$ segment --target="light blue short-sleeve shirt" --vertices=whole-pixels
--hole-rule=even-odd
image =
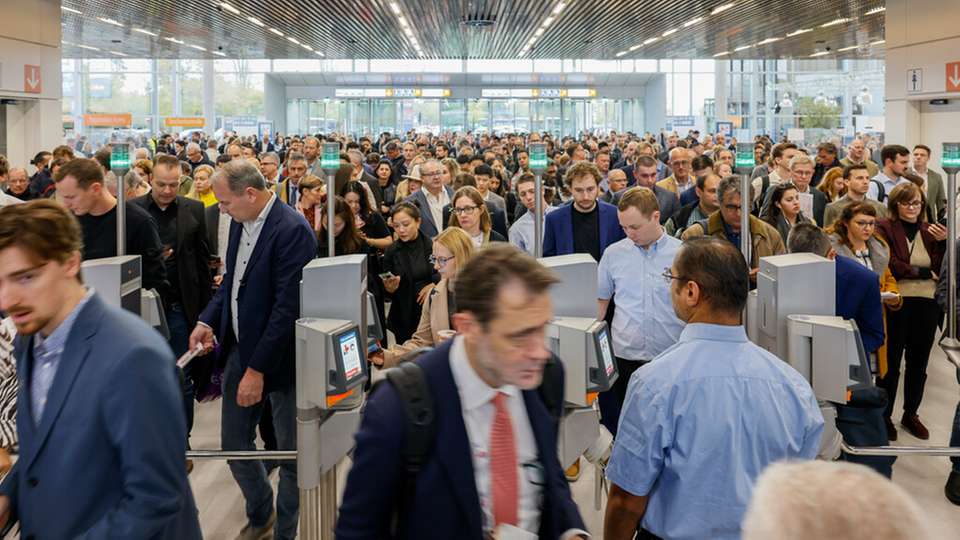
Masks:
[[[630,360],[650,360],[677,342],[684,325],[676,316],[672,306],[670,286],[663,277],[663,273],[671,268],[674,258],[682,245],[680,240],[663,233],[659,239],[647,248],[640,247],[627,237],[611,245],[605,250],[598,267],[598,295],[601,300],[607,300],[615,296],[615,308],[611,334],[614,352],[619,357]]]
[[[675,539],[737,539],[740,535],[740,525],[757,478],[768,464],[785,459],[813,459],[817,454],[823,429],[823,417],[811,388],[799,373],[777,357],[748,341],[743,326],[726,326],[697,323],[686,325],[677,344],[634,373],[630,381],[607,474],[610,480],[634,496],[650,496],[642,527],[661,537]]]

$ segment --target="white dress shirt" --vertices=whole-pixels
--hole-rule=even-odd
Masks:
[[[256,219],[251,222],[243,222],[240,241],[234,268],[231,295],[231,311],[233,332],[239,342],[240,338],[238,319],[238,298],[241,282],[244,277],[249,260],[254,250],[268,215],[277,199],[276,195],[271,193],[269,200]]]
[[[543,488],[545,481],[543,468],[538,458],[538,450],[521,391],[516,386],[506,385],[496,389],[489,386],[480,378],[469,363],[463,337],[457,335],[452,344],[449,355],[451,370],[459,395],[462,413],[470,445],[476,487],[482,510],[485,535],[493,530],[493,508],[492,504],[489,453],[490,436],[496,409],[492,401],[498,391],[507,395],[507,407],[510,414],[517,449],[518,499],[518,528],[533,534],[535,539],[540,527]],[[566,540],[578,534],[588,539],[587,531],[572,528],[561,535],[559,540]]]
[[[428,203],[432,218],[438,233],[443,231],[447,225],[442,221],[443,213],[443,208],[451,202],[447,190],[441,187],[439,195],[435,196],[424,188],[423,192]]]

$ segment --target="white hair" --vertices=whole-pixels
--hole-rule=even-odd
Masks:
[[[143,147],[135,149],[134,160],[137,161],[143,159],[150,159],[150,153],[148,149]]]
[[[797,165],[809,165],[814,166],[814,160],[808,155],[802,152],[798,152],[789,162],[788,167],[789,170],[793,170]]]
[[[742,540],[765,540],[773,538],[780,540],[832,539],[857,540],[907,540],[932,538],[926,526],[926,517],[919,507],[903,489],[865,466],[842,462],[809,461],[805,462],[782,462],[771,465],[760,476],[753,491],[752,500],[742,523]]]
[[[202,151],[200,145],[194,142],[190,142],[186,147],[186,152],[190,152],[194,150],[197,152],[201,152]]]

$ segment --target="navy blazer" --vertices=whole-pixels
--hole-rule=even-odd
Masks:
[[[572,219],[572,202],[559,207],[545,216],[544,236],[542,253],[543,257],[547,257],[574,253],[574,243]],[[599,235],[601,256],[606,247],[624,238],[625,234],[619,223],[616,206],[598,200],[599,210]]]
[[[409,196],[404,201],[417,207],[420,211],[421,219],[420,231],[431,239],[437,236],[443,227],[439,227],[434,222],[432,214],[425,194],[423,188]],[[448,186],[442,186],[447,193],[448,197],[452,200],[454,195],[453,189]]]
[[[836,282],[836,315],[846,319],[855,321],[860,332],[865,351],[871,354],[884,344],[884,334],[883,313],[880,294],[879,281],[876,273],[851,259],[838,255],[835,260]]]
[[[32,338],[19,335],[15,350],[20,388],[17,426],[20,445],[19,459],[0,487],[0,493],[11,498],[12,515],[20,519],[23,538],[84,538],[201,539],[198,516],[185,468],[186,424],[173,353],[158,333],[134,315],[106,304],[95,293],[82,308],[67,338],[57,371],[48,395],[39,427],[32,416],[30,379],[33,362]]]
[[[238,295],[238,320],[239,336],[234,336],[232,328],[231,296],[239,245],[242,233],[242,223],[231,221],[225,269],[222,282],[215,295],[200,316],[200,320],[214,329],[225,350],[237,345],[242,368],[250,367],[265,375],[265,392],[285,388],[293,384],[295,368],[295,321],[300,318],[300,285],[303,267],[317,255],[317,236],[303,217],[293,208],[276,198],[267,217],[241,280]]]
[[[357,435],[352,467],[348,476],[336,526],[337,540],[430,539],[483,540],[483,521],[472,462],[470,444],[461,410],[461,403],[449,362],[451,340],[417,360],[425,373],[434,403],[435,440],[432,452],[417,477],[413,497],[403,498],[401,480],[405,473],[401,456],[407,422],[403,405],[392,384],[382,384],[371,394]],[[585,529],[557,456],[557,432],[553,421],[536,391],[523,391],[523,397],[538,449],[546,484],[543,490],[540,538],[556,539],[569,529]],[[399,516],[398,535],[390,534],[391,519],[396,510]],[[397,502],[404,502],[404,507],[396,508]]]

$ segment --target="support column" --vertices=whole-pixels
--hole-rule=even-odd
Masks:
[[[180,70],[180,66],[179,61],[174,60],[174,68],[172,72],[173,76],[172,94],[173,116],[181,116],[181,107]]]
[[[203,78],[202,89],[202,108],[205,121],[204,131],[209,134],[212,134],[216,128],[215,93],[215,79],[214,60],[207,59],[202,61]]]
[[[160,117],[159,92],[159,84],[160,80],[159,75],[159,63],[156,58],[151,60],[151,108],[151,112],[153,119],[151,127],[153,133],[159,133],[161,124]]]

